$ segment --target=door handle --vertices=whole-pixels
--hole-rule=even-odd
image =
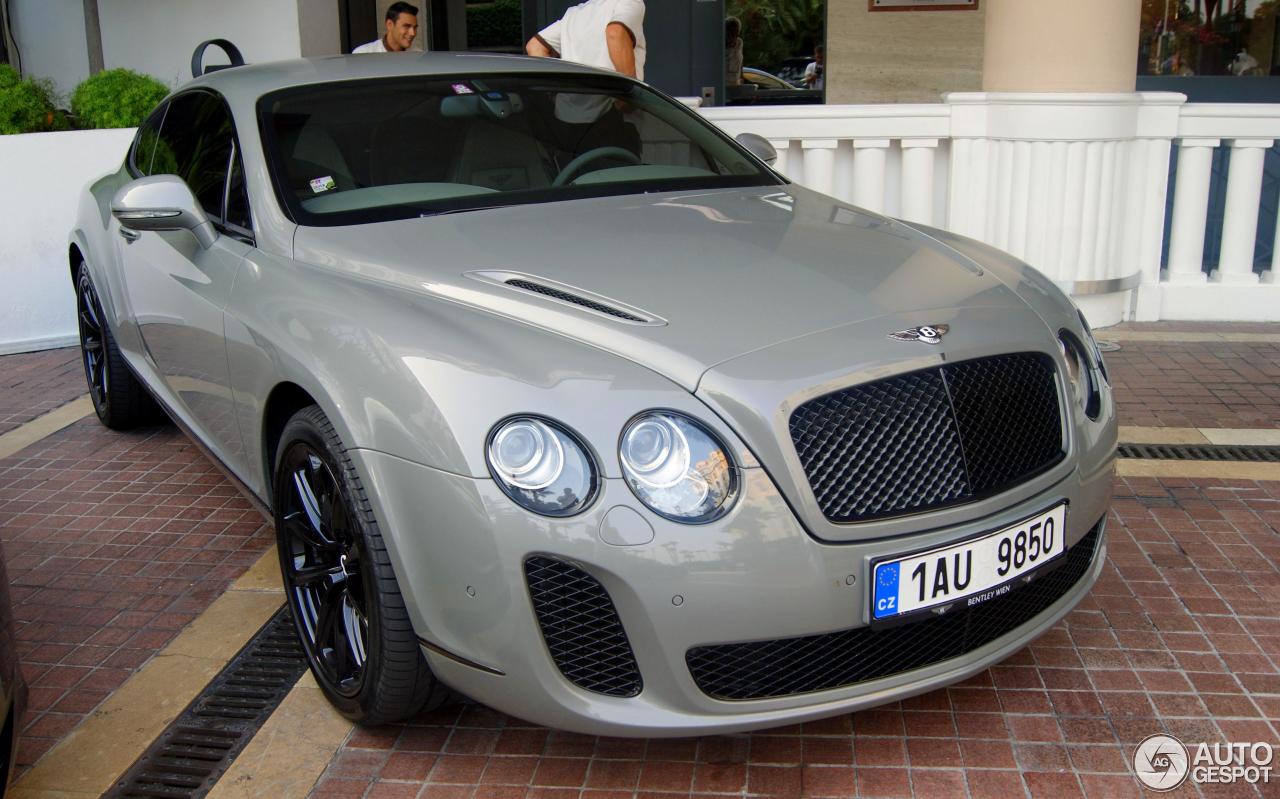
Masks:
[[[118,229],[120,236],[128,242],[134,242],[141,238],[141,233],[136,231],[131,230],[122,226]]]

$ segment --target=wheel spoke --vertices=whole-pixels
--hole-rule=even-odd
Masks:
[[[333,541],[327,538],[316,528],[311,525],[308,518],[300,510],[285,517],[283,521],[286,533],[312,547],[322,551],[333,551],[338,549],[338,545]]]
[[[327,588],[330,584],[347,579],[340,565],[313,565],[300,568],[295,568],[289,576],[290,582],[294,587],[304,587],[324,580]]]
[[[299,469],[294,472],[294,483],[297,495],[312,527],[318,531],[321,529],[322,518],[319,504],[304,469]]]
[[[314,643],[318,652],[322,651],[327,648],[334,648],[334,637],[337,630],[337,624],[341,614],[342,599],[344,592],[340,586],[335,585],[318,592],[319,611],[314,630]]]
[[[362,614],[348,600],[344,601],[344,625],[353,663],[356,669],[362,668],[367,658],[365,644],[367,624]],[[347,599],[349,600],[351,594],[347,594]]]

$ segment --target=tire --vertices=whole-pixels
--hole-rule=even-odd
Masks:
[[[432,674],[420,649],[366,493],[346,451],[328,419],[316,405],[299,410],[286,424],[276,451],[273,503],[279,557],[291,615],[316,680],[338,712],[361,725],[374,725],[403,720],[442,704],[450,692]]]
[[[98,418],[106,427],[116,430],[127,430],[158,421],[160,417],[159,409],[149,392],[132,372],[114,340],[86,264],[82,262],[78,267],[76,282],[78,323],[82,362],[91,399]]]

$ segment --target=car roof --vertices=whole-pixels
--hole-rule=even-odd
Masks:
[[[480,75],[504,73],[551,73],[569,75],[617,75],[613,73],[559,60],[512,55],[457,52],[344,55],[270,62],[215,70],[185,84],[180,89],[206,87],[236,98],[254,97],[283,88],[338,81],[403,76],[461,76],[469,78]]]

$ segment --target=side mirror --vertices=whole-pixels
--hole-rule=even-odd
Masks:
[[[201,247],[207,249],[213,245],[218,235],[211,222],[185,182],[174,174],[145,177],[128,183],[117,192],[111,202],[111,212],[124,228],[136,231],[149,231],[188,230],[194,235]]]
[[[778,154],[773,145],[766,139],[760,135],[748,132],[739,134],[736,138],[737,142],[762,161],[771,166],[776,162]]]

